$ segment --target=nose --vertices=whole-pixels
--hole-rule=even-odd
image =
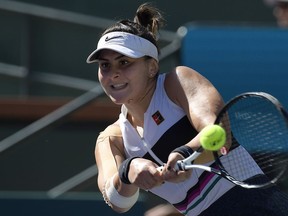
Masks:
[[[111,78],[115,79],[119,77],[120,77],[120,70],[119,70],[115,68],[111,70],[111,75],[110,73],[111,77]]]

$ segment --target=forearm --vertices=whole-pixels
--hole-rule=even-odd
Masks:
[[[133,185],[129,185],[122,182],[119,177],[118,170],[119,165],[124,158],[121,150],[119,150],[119,143],[121,140],[120,138],[113,136],[104,136],[102,133],[102,139],[98,138],[95,151],[95,156],[96,162],[98,169],[98,185],[99,189],[102,193],[105,201],[112,209],[118,212],[125,212],[129,210],[133,206],[137,200],[139,191],[138,188]]]

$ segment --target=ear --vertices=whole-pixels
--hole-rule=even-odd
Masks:
[[[148,76],[152,78],[153,77],[158,73],[159,69],[159,64],[155,59],[151,58],[149,62],[149,67]]]

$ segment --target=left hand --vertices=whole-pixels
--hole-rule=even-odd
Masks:
[[[176,171],[174,168],[178,160],[182,160],[184,159],[182,155],[176,152],[173,152],[169,155],[167,163],[164,167],[162,171],[162,175],[165,181],[176,183],[185,181],[187,179],[191,176],[192,170],[182,171]]]

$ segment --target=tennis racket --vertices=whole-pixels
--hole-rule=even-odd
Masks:
[[[207,171],[212,172],[226,179],[235,184],[245,188],[259,188],[266,187],[275,183],[284,176],[288,163],[288,115],[278,100],[269,94],[261,92],[249,92],[237,96],[228,102],[218,115],[215,124],[224,126],[230,130],[225,132],[230,134],[231,143],[231,147],[228,154],[222,156],[216,151],[213,152],[215,160],[212,164],[207,165],[193,164],[193,162],[204,150],[202,146],[186,159],[177,162],[174,170],[186,170],[198,168]]]

